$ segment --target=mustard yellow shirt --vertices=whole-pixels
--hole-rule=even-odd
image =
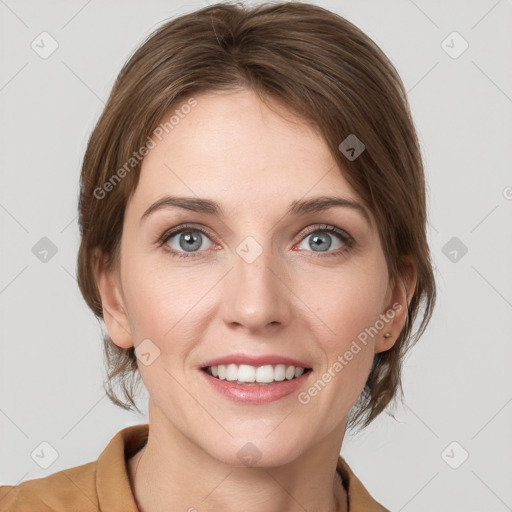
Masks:
[[[17,485],[0,486],[0,512],[139,512],[131,489],[128,475],[127,460],[145,445],[149,430],[149,424],[141,424],[124,428],[114,436],[96,461],[53,473],[45,477],[25,481]],[[369,493],[351,470],[341,455],[338,460],[337,467],[348,495],[349,505],[349,512],[390,512],[371,497]]]

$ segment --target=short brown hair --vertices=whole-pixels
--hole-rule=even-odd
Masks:
[[[404,355],[423,333],[430,319],[435,302],[436,289],[426,233],[425,179],[421,154],[404,86],[395,68],[378,46],[358,28],[342,17],[321,7],[301,2],[267,3],[251,8],[236,3],[212,5],[168,21],[151,34],[135,52],[120,71],[104,109],[88,141],[81,173],[79,204],[79,221],[81,236],[77,267],[78,283],[84,298],[98,319],[102,318],[102,305],[94,274],[93,250],[99,247],[108,266],[117,265],[125,207],[138,182],[141,162],[127,169],[126,164],[137,150],[144,146],[171,107],[200,92],[250,88],[264,101],[268,98],[279,101],[320,131],[346,179],[375,217],[391,281],[396,282],[404,273],[403,256],[407,255],[416,263],[417,279],[415,291],[408,308],[408,320],[392,349],[375,354],[372,368],[364,389],[351,414],[349,425],[368,425],[401,391],[401,368]],[[104,385],[108,396],[116,404],[126,409],[138,408],[134,400],[135,387],[140,381],[134,348],[120,349],[106,334],[103,339],[108,373]],[[348,159],[338,147],[352,133],[365,144],[365,151],[355,160]],[[422,324],[413,336],[412,325],[424,301]],[[126,401],[120,400],[113,389],[118,380]],[[107,194],[102,186],[110,181]]]

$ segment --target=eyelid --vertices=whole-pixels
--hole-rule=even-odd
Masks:
[[[348,239],[352,239],[352,236],[345,230],[331,224],[315,224],[311,226],[308,226],[305,230],[300,232],[299,235],[301,235],[300,240],[309,235],[317,231],[323,231],[332,232],[342,237],[346,237]]]

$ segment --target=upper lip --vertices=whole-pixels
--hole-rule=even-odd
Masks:
[[[293,366],[303,368],[309,368],[308,364],[292,358],[275,354],[259,355],[253,355],[238,353],[223,356],[207,361],[200,366],[203,368],[221,365],[225,365],[233,363],[238,365],[245,364],[257,367],[265,365],[272,365],[283,364],[287,366]]]

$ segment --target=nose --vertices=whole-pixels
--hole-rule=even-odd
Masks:
[[[247,257],[242,248],[233,254],[233,268],[225,278],[221,310],[225,322],[231,327],[236,326],[243,327],[253,334],[257,333],[261,335],[275,333],[276,329],[280,329],[289,324],[291,317],[291,300],[293,296],[290,290],[290,280],[284,262],[277,259],[270,249],[264,249],[254,261]],[[254,245],[249,250],[254,251]]]

